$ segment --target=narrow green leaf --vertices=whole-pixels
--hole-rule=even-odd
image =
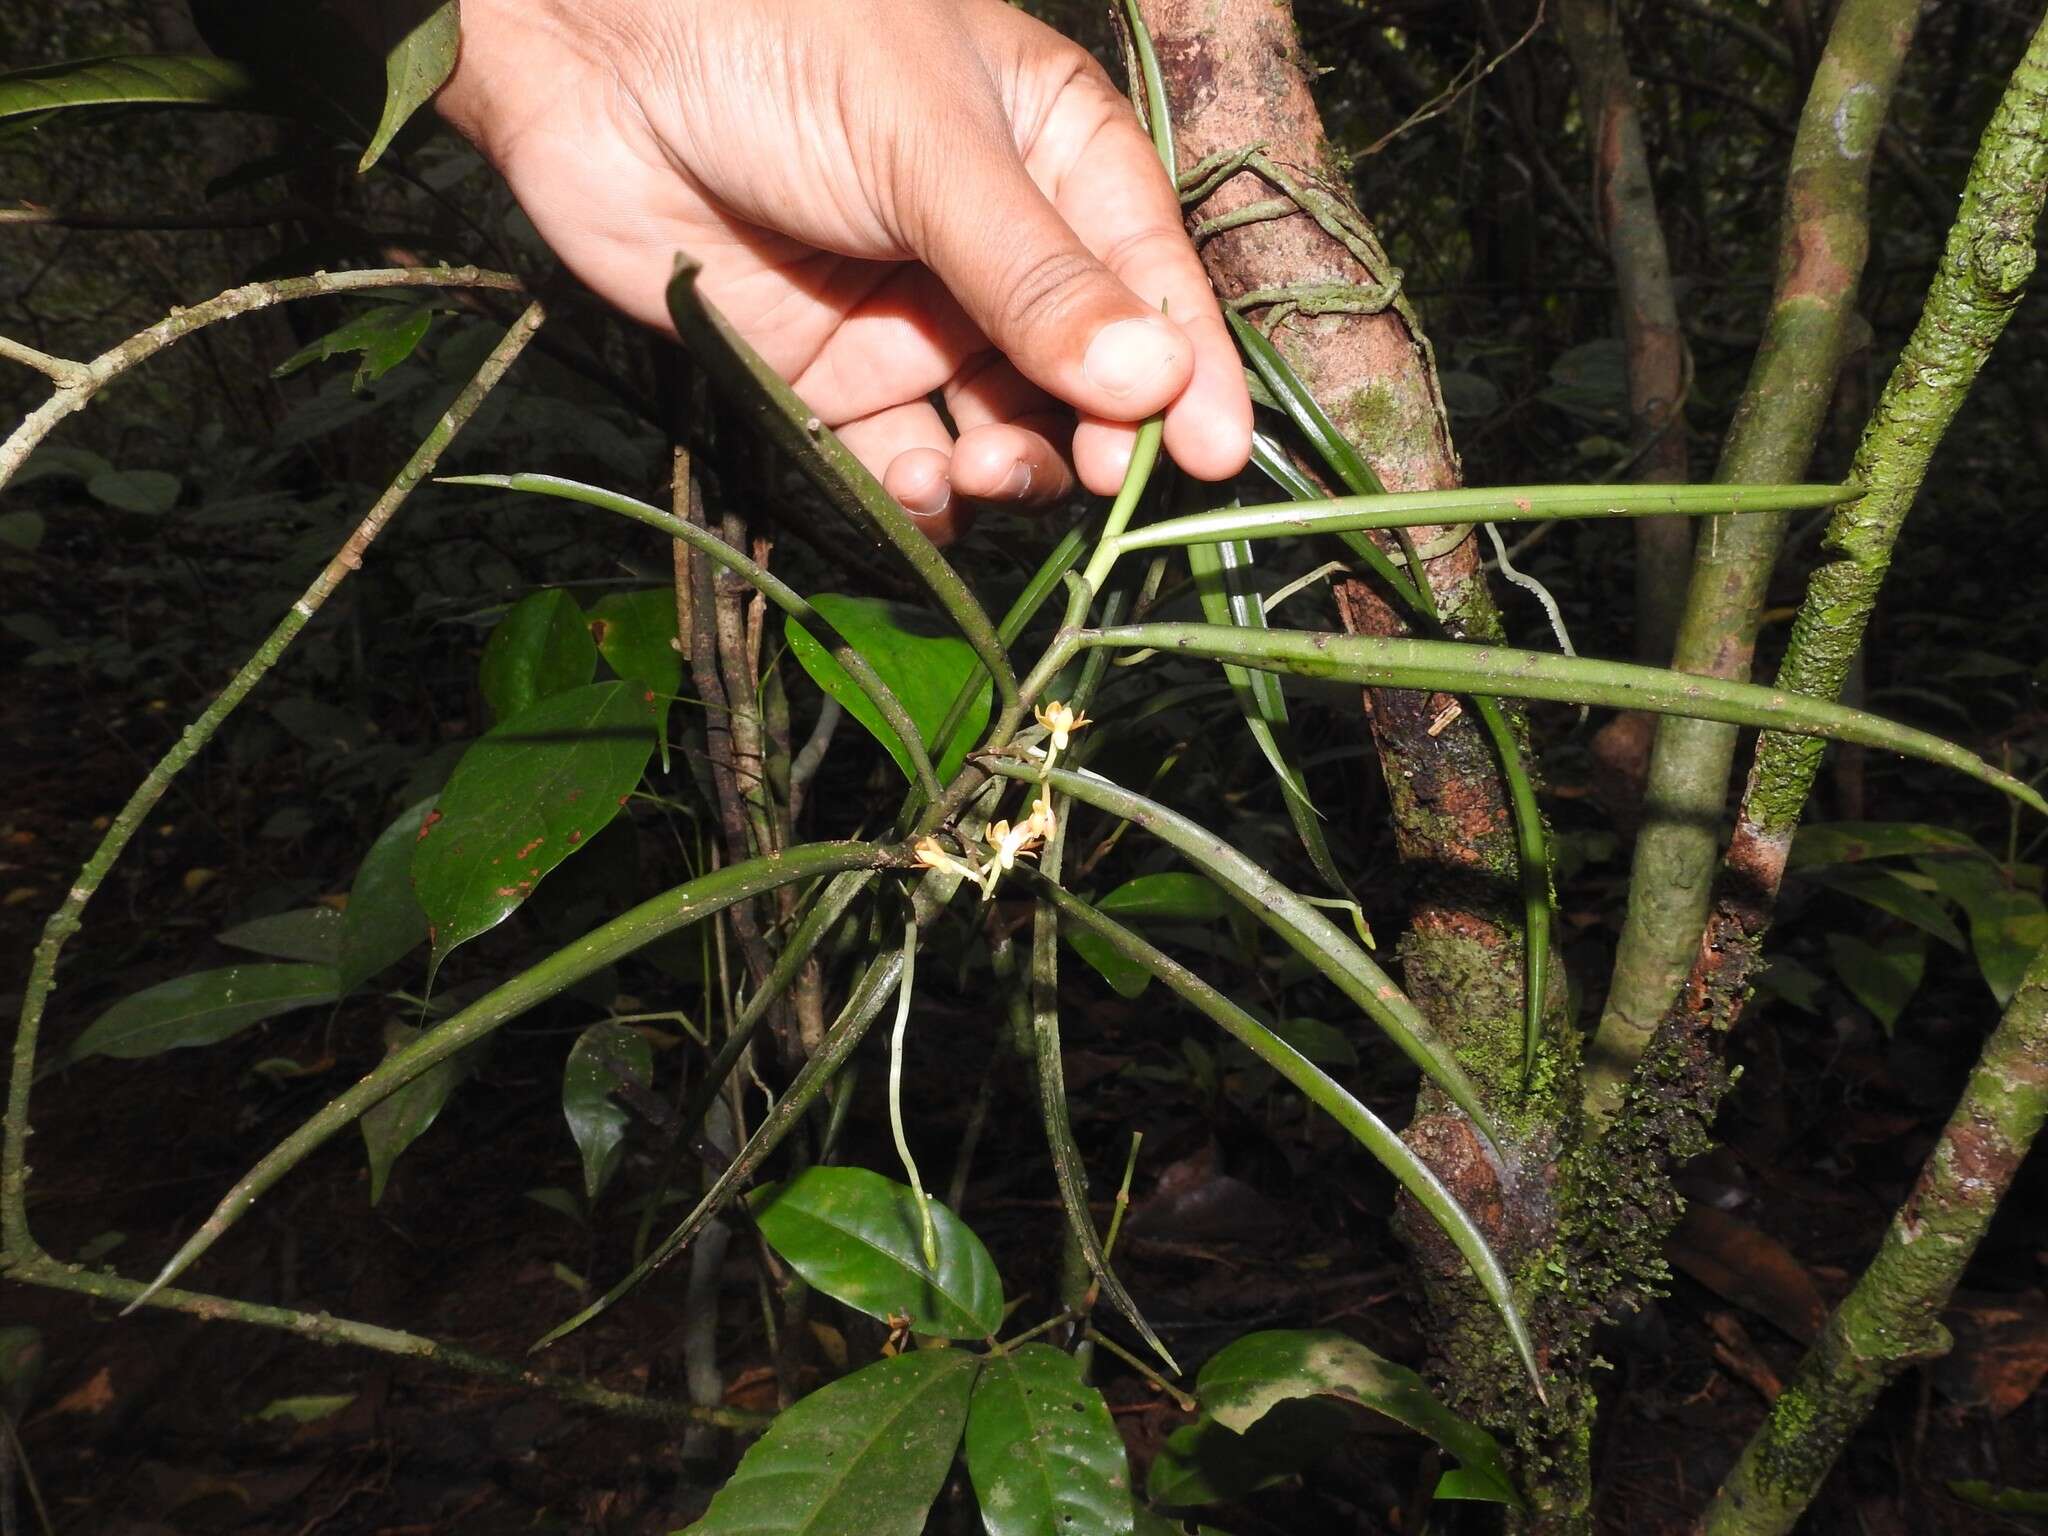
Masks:
[[[874,1364],[817,1391],[779,1415],[763,1438],[750,1448],[703,1518],[681,1536],[919,1536],[956,1453],[981,1361],[963,1351],[947,1349],[914,1352]]]
[[[378,304],[295,353],[272,371],[273,378],[284,378],[316,362],[351,353],[360,354],[361,359],[351,385],[358,392],[410,357],[432,326],[433,309],[423,304]]]
[[[976,653],[1006,707],[1019,699],[1016,677],[990,618],[965,582],[875,478],[728,323],[706,302],[696,285],[701,263],[679,254],[666,294],[669,314],[692,357],[836,508],[896,551]]]
[[[216,1044],[257,1023],[295,1010],[331,1003],[339,993],[334,967],[315,964],[245,964],[204,971],[162,983],[125,998],[101,1014],[74,1042],[66,1058],[69,1063],[97,1055],[126,1059],[148,1058],[168,1050]]]
[[[1101,1393],[1083,1381],[1076,1358],[1048,1345],[1033,1343],[988,1358],[974,1387],[965,1432],[966,1459],[987,1536],[1126,1536],[1134,1527],[1129,1473],[1124,1444]]]
[[[1325,1112],[1399,1181],[1456,1247],[1495,1306],[1531,1380],[1541,1383],[1531,1335],[1515,1304],[1508,1276],[1475,1223],[1436,1175],[1405,1142],[1293,1044],[1266,1027],[1218,990],[1126,927],[1039,874],[1035,879],[1039,892],[1067,918],[1113,948],[1124,961],[1160,979],[1183,1000],[1204,1014]]]
[[[428,923],[410,884],[412,860],[426,818],[434,803],[431,797],[407,808],[381,832],[357,870],[343,915],[343,930],[338,963],[341,995],[347,995],[428,940]]]
[[[1224,508],[1172,517],[1126,531],[1116,540],[1122,553],[1185,545],[1397,529],[1410,526],[1549,521],[1679,515],[1700,516],[1812,510],[1836,505],[1865,494],[1854,484],[1543,484],[1325,497],[1298,471],[1282,471],[1275,483],[1316,492],[1289,502]]]
[[[681,689],[683,657],[678,642],[678,620],[675,593],[671,586],[605,594],[590,610],[590,628],[600,654],[619,678],[642,684],[662,695],[676,695]]]
[[[457,58],[459,35],[457,0],[442,0],[391,44],[385,59],[386,97],[378,124],[358,164],[358,173],[368,171],[414,114],[431,99],[452,73]],[[417,3],[406,7],[417,12]]]
[[[565,1118],[581,1157],[586,1198],[593,1202],[618,1169],[630,1115],[612,1096],[623,1082],[645,1089],[653,1077],[652,1047],[646,1036],[626,1025],[605,1020],[586,1029],[572,1046],[565,1067],[561,1101]]]
[[[1632,664],[1456,642],[1277,630],[1253,634],[1215,625],[1139,624],[1082,633],[1082,644],[1154,649],[1356,684],[1537,699],[1685,716],[1840,740],[1914,756],[1950,767],[2048,816],[2048,800],[1967,750],[1924,732],[1827,701],[1759,686]]]
[[[255,92],[249,75],[240,65],[205,54],[147,54],[106,56],[15,71],[0,76],[0,120],[70,108],[144,106],[228,108],[252,105]]]
[[[613,681],[589,685],[544,699],[488,733],[465,753],[423,827],[411,861],[414,889],[428,921],[435,965],[456,946],[494,927],[522,904],[542,878],[612,821],[641,776],[654,748],[655,703],[639,685]]]
[[[1312,448],[1356,497],[1384,497],[1386,487],[1350,442],[1337,428],[1268,338],[1243,317],[1225,305],[1225,316],[1233,335],[1256,374]]]
[[[468,1074],[467,1057],[459,1056],[440,1062],[364,1113],[359,1123],[370,1165],[370,1203],[379,1204],[393,1166],[404,1151],[431,1127],[454,1090]],[[395,1023],[386,1028],[387,1060],[404,1052],[421,1038],[419,1031]]]
[[[933,764],[942,783],[957,773],[969,747],[988,722],[992,690],[972,649],[931,613],[875,599],[829,593],[812,598],[812,606],[866,660],[907,711],[928,751],[935,747],[951,701],[960,690],[982,679],[964,716],[965,731],[953,733],[953,744]],[[915,761],[871,701],[840,664],[795,618],[785,624],[791,653],[822,690],[835,699],[883,745],[908,779],[916,783]]]
[[[344,914],[330,907],[318,906],[274,914],[238,925],[217,935],[219,943],[273,958],[329,966],[339,963],[344,922]]]
[[[914,1332],[946,1338],[987,1338],[1000,1326],[1004,1309],[1001,1283],[992,1259],[978,1237],[942,1203],[928,1202],[937,1237],[938,1264],[935,1269],[924,1263],[919,1207],[910,1188],[871,1171],[854,1167],[818,1166],[806,1170],[784,1185],[768,1186],[753,1197],[755,1218],[767,1242],[815,1288],[875,1318],[908,1317]]]
[[[1319,970],[1362,1011],[1499,1146],[1503,1142],[1473,1083],[1413,1003],[1357,944],[1308,903],[1227,842],[1177,812],[1093,774],[1060,768],[1048,775],[1053,787],[1084,803],[1122,817],[1173,847]],[[1003,776],[1036,781],[1041,776],[1038,767],[996,760],[988,766]]]
[[[495,626],[485,644],[479,670],[479,684],[495,720],[503,723],[542,700],[592,682],[598,653],[588,621],[572,597],[564,590],[552,588],[534,592],[518,601]]]
[[[1389,1361],[1353,1339],[1333,1331],[1274,1330],[1247,1335],[1226,1346],[1205,1364],[1198,1376],[1197,1393],[1205,1411],[1223,1426],[1243,1435],[1281,1403],[1312,1397],[1334,1398],[1376,1411],[1429,1437],[1458,1459],[1465,1473],[1462,1495],[1522,1508],[1501,1448],[1492,1436],[1458,1416],[1433,1395],[1416,1372]]]
[[[1315,870],[1332,892],[1348,897],[1351,893],[1330,851],[1321,826],[1321,816],[1311,800],[1292,731],[1284,690],[1277,675],[1225,664],[1224,675],[1249,729],[1279,784],[1287,814]],[[1213,544],[1190,544],[1186,551],[1203,612],[1209,623],[1262,630],[1267,627],[1263,607],[1247,576],[1254,559],[1249,545],[1240,539]]]
[[[1295,1476],[1337,1448],[1348,1428],[1344,1411],[1326,1400],[1304,1399],[1281,1406],[1240,1435],[1207,1416],[1173,1430],[1153,1462],[1147,1477],[1146,1495],[1149,1501],[1170,1509],[1234,1501]]]

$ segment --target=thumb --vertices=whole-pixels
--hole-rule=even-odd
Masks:
[[[1194,369],[1194,348],[1187,333],[1125,285],[1083,242],[1035,184],[1008,133],[978,129],[953,140],[953,165],[942,177],[918,178],[929,190],[925,205],[905,221],[915,254],[941,279],[991,342],[1030,380],[1085,415],[1134,422],[1161,411],[1186,388]]]

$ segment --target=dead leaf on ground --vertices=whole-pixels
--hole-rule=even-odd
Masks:
[[[1711,1206],[1693,1203],[1667,1245],[1667,1259],[1677,1269],[1726,1300],[1766,1320],[1800,1343],[1812,1344],[1824,1322],[1829,1308],[1808,1270],[1782,1243],[1741,1219]]]
[[[1953,1349],[1936,1367],[1936,1382],[1947,1397],[1965,1406],[1985,1409],[1994,1417],[2005,1417],[2029,1401],[2048,1377],[2048,1299],[2037,1292],[2005,1296],[1959,1293],[1941,1319],[1956,1341]]]

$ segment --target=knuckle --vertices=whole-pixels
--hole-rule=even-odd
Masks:
[[[1074,249],[1041,252],[1020,262],[1006,275],[997,312],[997,324],[1011,332],[1053,325],[1079,305],[1094,288],[1100,269],[1091,258]]]

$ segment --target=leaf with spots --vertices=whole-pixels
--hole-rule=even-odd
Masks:
[[[918,1351],[874,1364],[819,1390],[779,1415],[685,1536],[919,1536],[952,1464],[981,1360],[961,1350]]]
[[[1276,1408],[1306,1399],[1344,1401],[1376,1411],[1432,1439],[1460,1461],[1459,1473],[1437,1495],[1521,1506],[1499,1445],[1491,1436],[1451,1411],[1429,1391],[1418,1373],[1387,1360],[1357,1341],[1331,1330],[1271,1330],[1245,1335],[1218,1352],[1201,1369],[1196,1389],[1206,1415],[1227,1430],[1248,1436]]]
[[[965,1438],[967,1464],[988,1536],[1128,1536],[1133,1530],[1133,1511],[1125,1447],[1100,1392],[1082,1381],[1077,1360],[1060,1350],[1044,1344],[1029,1344],[986,1360],[972,1396]]]
[[[521,905],[544,877],[614,819],[645,769],[654,747],[657,703],[641,685],[615,681],[587,685],[542,700],[488,733],[466,751],[421,831],[412,859],[413,887],[428,920],[434,965],[462,943],[496,926]]]

